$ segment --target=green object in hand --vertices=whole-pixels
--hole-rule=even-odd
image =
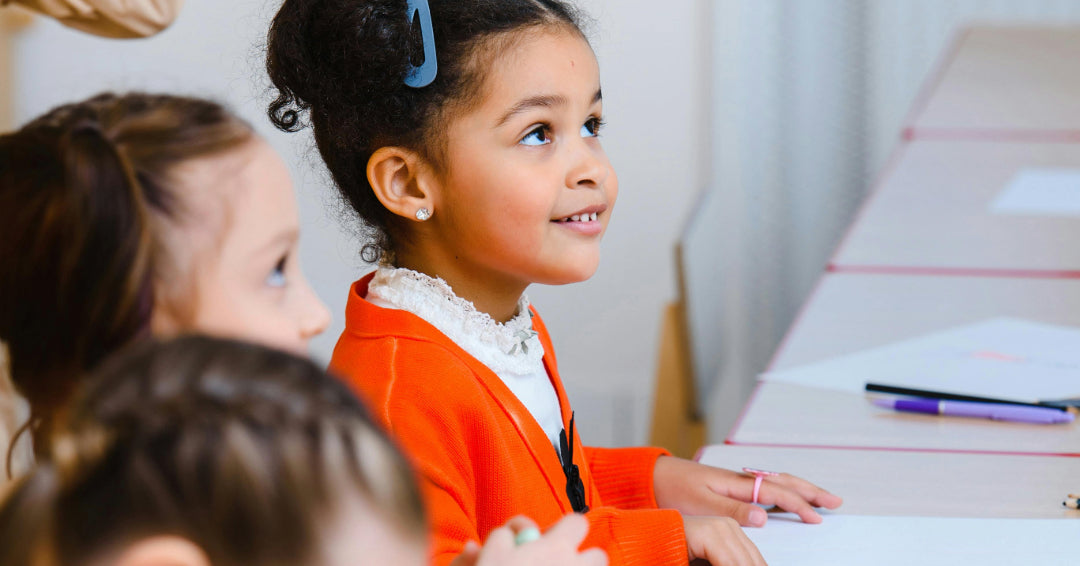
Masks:
[[[541,538],[540,530],[534,527],[529,527],[518,532],[515,537],[514,541],[517,546],[520,546],[527,543],[535,541]]]

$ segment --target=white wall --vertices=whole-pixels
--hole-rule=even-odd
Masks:
[[[707,123],[706,85],[708,69],[706,39],[708,0],[674,0],[658,10],[656,3],[643,0],[582,0],[579,5],[597,20],[593,35],[601,67],[608,125],[603,141],[619,175],[622,191],[606,241],[600,271],[591,281],[562,288],[535,288],[529,291],[553,333],[563,375],[577,411],[582,435],[592,444],[633,444],[643,442],[649,417],[659,318],[663,304],[674,296],[672,247],[693,195],[705,183],[702,172]],[[290,164],[299,195],[303,229],[302,257],[309,279],[335,315],[334,324],[313,345],[313,355],[326,361],[342,327],[347,286],[366,271],[357,254],[358,246],[328,207],[334,199],[307,134],[283,134],[273,129],[265,117],[266,92],[261,47],[267,24],[279,2],[255,0],[188,0],[180,18],[169,30],[152,39],[121,42],[88,37],[41,18],[21,37],[17,46],[16,116],[20,123],[57,105],[105,90],[143,89],[207,96],[228,103],[274,145]]]

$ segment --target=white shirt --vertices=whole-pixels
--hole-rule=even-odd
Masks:
[[[544,348],[532,326],[528,297],[524,295],[519,299],[517,314],[506,323],[497,323],[490,315],[478,311],[471,302],[457,296],[444,280],[411,270],[389,266],[379,266],[368,288],[367,300],[377,306],[407,311],[422,318],[495,373],[526,408],[548,437],[555,449],[559,452],[559,434],[563,427],[558,397],[543,364]]]

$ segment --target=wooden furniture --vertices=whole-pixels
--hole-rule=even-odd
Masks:
[[[14,91],[13,87],[15,70],[14,65],[13,40],[17,32],[25,27],[32,21],[32,17],[28,11],[17,7],[0,8],[0,132],[7,131],[15,127],[14,101]]]
[[[694,386],[690,369],[682,302],[669,303],[665,311],[662,325],[652,421],[649,444],[662,447],[679,457],[690,458],[705,443],[705,421],[694,411]]]

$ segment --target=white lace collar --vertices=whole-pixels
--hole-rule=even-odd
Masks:
[[[506,323],[498,323],[490,316],[477,310],[473,303],[457,296],[445,281],[409,269],[380,265],[368,287],[368,298],[417,315],[432,325],[463,349],[497,374],[508,373],[522,375],[544,371],[542,359],[545,350],[532,326],[528,297],[523,294],[519,300],[517,314]]]

